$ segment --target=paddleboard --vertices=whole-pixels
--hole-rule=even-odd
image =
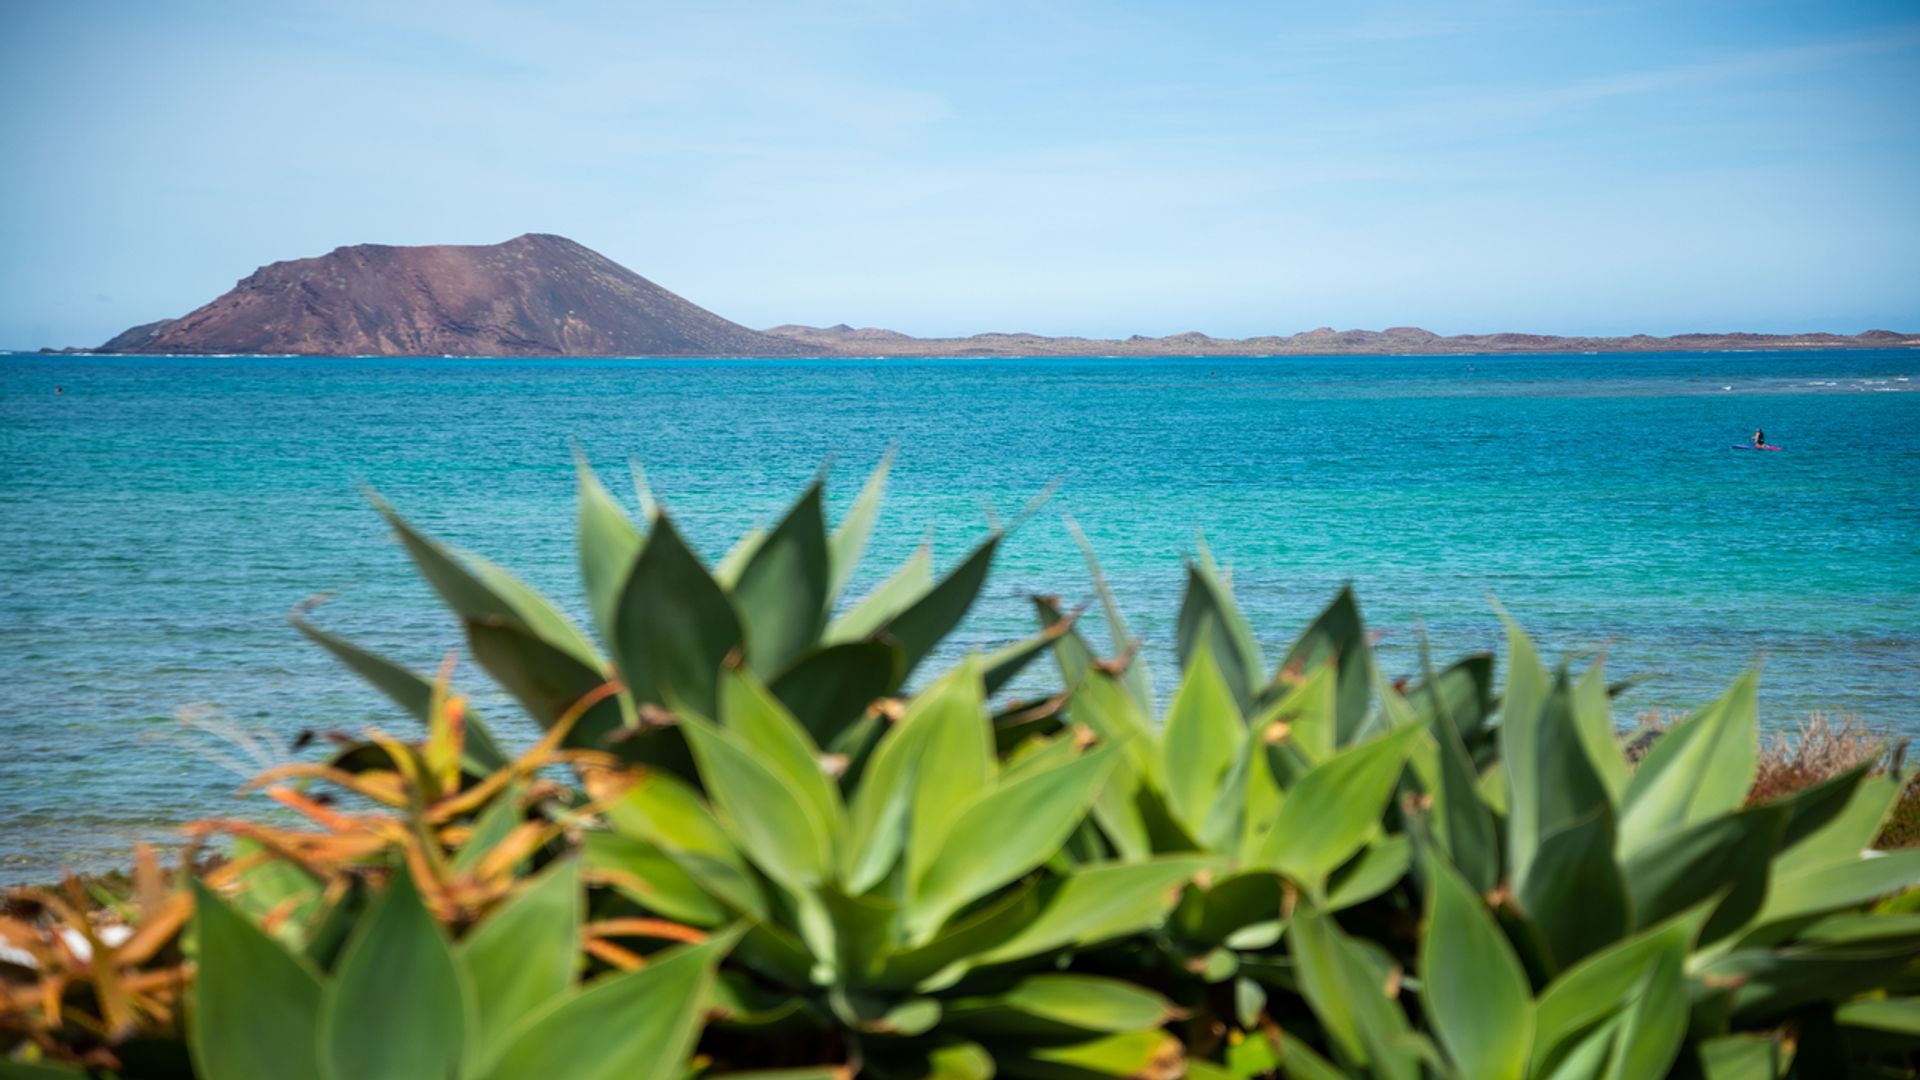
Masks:
[[[1756,446],[1749,444],[1734,444],[1731,448],[1740,450],[1781,451],[1783,447],[1767,444]]]

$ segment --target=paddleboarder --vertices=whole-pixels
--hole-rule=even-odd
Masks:
[[[1754,447],[1759,448],[1766,446],[1766,441],[1764,431],[1757,427],[1752,437],[1752,443]]]

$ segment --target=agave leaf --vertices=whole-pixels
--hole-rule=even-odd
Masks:
[[[290,620],[297,631],[324,648],[338,660],[424,724],[428,721],[434,689],[433,680],[318,628],[298,616]],[[487,775],[505,766],[507,759],[476,712],[469,708],[464,718],[465,734],[462,768],[477,775]]]
[[[1585,1037],[1609,1020],[1630,1013],[1643,1013],[1647,1007],[1667,1009],[1680,1026],[1676,1033],[1667,1025],[1642,1026],[1635,1041],[1641,1048],[1632,1059],[1650,1063],[1665,1042],[1671,1040],[1668,1062],[1678,1051],[1687,1016],[1681,968],[1697,921],[1682,917],[1607,946],[1561,974],[1538,997],[1531,1074],[1544,1076],[1555,1071]],[[1614,1027],[1600,1046],[1602,1054],[1622,1040],[1620,1028]],[[1666,1064],[1660,1064],[1647,1071],[1632,1075],[1664,1075]],[[1613,1054],[1616,1063],[1626,1055]]]
[[[823,636],[823,643],[847,642],[867,638],[886,624],[889,620],[931,589],[933,584],[931,547],[923,543],[899,569],[846,611],[832,620]]]
[[[1475,890],[1484,893],[1492,890],[1499,881],[1501,854],[1493,814],[1478,795],[1478,780],[1455,711],[1459,704],[1456,688],[1464,683],[1474,688],[1465,696],[1472,701],[1482,687],[1472,674],[1435,679],[1428,669],[1427,684],[1440,687],[1440,692],[1426,697],[1436,713],[1430,727],[1435,739],[1435,761],[1439,777],[1435,817],[1443,846],[1451,861]],[[1449,673],[1461,671],[1464,665],[1456,665]],[[1490,661],[1485,670],[1490,677]]]
[[[1177,652],[1182,669],[1188,668],[1203,642],[1209,643],[1221,674],[1243,713],[1253,706],[1258,682],[1264,670],[1264,660],[1248,623],[1235,604],[1230,588],[1206,560],[1188,562],[1188,578],[1176,629]]]
[[[1623,876],[1614,859],[1614,829],[1610,809],[1603,804],[1544,838],[1532,863],[1534,869],[1516,891],[1520,904],[1549,945],[1557,965],[1563,968],[1625,935],[1634,922]]]
[[[1911,971],[1917,946],[1911,938],[1890,943],[1869,942],[1791,946],[1784,948],[1737,949],[1702,963],[1696,975],[1710,983],[1736,986],[1731,1013],[1732,1023],[1745,1028],[1773,1021],[1804,1006],[1842,1001],[1889,985]]]
[[[535,634],[579,659],[582,663],[596,668],[604,666],[605,661],[591,640],[563,613],[544,596],[503,568],[476,554],[467,552],[460,555],[471,567],[474,575],[512,607],[516,618]]]
[[[899,685],[903,659],[895,646],[878,640],[831,644],[802,654],[770,684],[773,694],[792,712],[815,742],[822,747],[832,747],[865,712],[867,707]]]
[[[1854,861],[1870,848],[1886,816],[1899,796],[1902,783],[1891,776],[1863,777],[1871,763],[1863,763],[1848,773],[1794,795],[1794,811],[1780,853],[1773,862],[1773,873],[1777,877]],[[1844,797],[1844,807],[1835,813],[1830,804],[1838,797]]]
[[[1323,663],[1310,671],[1294,685],[1287,689],[1255,716],[1250,726],[1257,733],[1284,731],[1288,741],[1312,764],[1324,761],[1333,754],[1339,742],[1338,731],[1337,667],[1331,663]]]
[[[1047,899],[1038,917],[1005,941],[973,958],[972,965],[1003,963],[1070,946],[1091,947],[1107,940],[1143,931],[1160,923],[1178,900],[1182,886],[1203,870],[1219,868],[1220,860],[1202,856],[1163,856],[1139,862],[1084,866],[1067,876]]]
[[[1509,648],[1508,674],[1500,708],[1502,722],[1499,730],[1500,764],[1505,774],[1508,853],[1508,873],[1515,882],[1523,880],[1547,829],[1539,811],[1547,782],[1539,770],[1541,713],[1552,684],[1530,638],[1506,612],[1495,606],[1507,629]]]
[[[1622,798],[1620,821],[1620,849],[1628,858],[1664,831],[1700,822],[1739,809],[1751,788],[1757,767],[1758,742],[1755,704],[1756,676],[1749,672],[1717,703],[1668,730],[1653,746],[1632,775]]]
[[[828,595],[828,608],[840,596],[862,558],[876,520],[880,503],[896,452],[890,448],[882,457],[863,486],[848,513],[833,532],[830,549],[830,575]]]
[[[1185,677],[1168,711],[1161,747],[1166,799],[1175,816],[1192,833],[1199,834],[1222,778],[1248,736],[1233,692],[1214,660],[1212,645],[1202,639],[1184,665]]]
[[[735,735],[681,709],[681,723],[698,766],[702,782],[748,857],[769,877],[796,893],[804,893],[833,878],[834,848],[831,823],[823,819],[811,800],[785,785],[780,774],[763,761],[756,749]]]
[[[1855,1000],[1840,1006],[1835,1013],[1835,1021],[1843,1026],[1887,1033],[1910,1038],[1920,1037],[1920,997],[1891,997],[1887,998]]]
[[[1420,968],[1423,1000],[1434,1031],[1462,1076],[1518,1079],[1526,1074],[1534,1021],[1531,989],[1521,964],[1480,897],[1453,868],[1437,858],[1428,863],[1429,900],[1427,922],[1421,936]]]
[[[745,627],[748,668],[764,680],[770,678],[816,641],[824,626],[829,604],[829,556],[820,482],[813,483],[749,558],[731,592]]]
[[[1096,1077],[1146,1077],[1173,1067],[1184,1059],[1179,1042],[1170,1033],[1155,1029],[1108,1035],[1079,1043],[1003,1049],[994,1055],[995,1076],[1016,1080],[1080,1080]]]
[[[1574,726],[1594,773],[1614,805],[1619,806],[1629,778],[1628,766],[1611,718],[1609,693],[1602,665],[1597,661],[1573,684],[1570,704]]]
[[[1037,1038],[1063,1040],[1097,1034],[1136,1031],[1159,1027],[1176,1013],[1171,1003],[1159,994],[1120,979],[1070,974],[1031,975],[1008,989],[990,996],[961,998],[947,1005],[943,1022],[961,1033],[972,1033],[994,1042],[1006,1038]]]
[[[728,599],[676,531],[664,513],[657,517],[621,592],[610,643],[620,674],[635,701],[666,705],[670,696],[706,716],[714,712],[714,691],[722,660],[742,642],[741,624]]]
[[[1217,947],[1225,944],[1230,937],[1250,926],[1277,922],[1285,902],[1285,888],[1279,876],[1271,871],[1254,870],[1231,873],[1211,880],[1197,881],[1185,891],[1169,922],[1169,929],[1188,941],[1201,946]]]
[[[894,934],[899,912],[898,905],[886,898],[872,895],[855,897],[836,887],[821,890],[822,905],[833,927],[832,937],[836,951],[836,961],[841,978],[855,987],[863,986],[880,975],[886,956],[895,943]]]
[[[1702,945],[1744,926],[1758,911],[1768,887],[1768,863],[1788,819],[1785,807],[1758,807],[1666,833],[1626,859],[1621,867],[1636,925],[1652,926],[1722,893],[1730,893],[1703,933]]]
[[[738,849],[695,789],[675,776],[650,770],[641,773],[607,808],[608,821],[619,833],[649,844],[668,855],[716,899],[737,911],[763,919],[767,913],[766,901]]]
[[[1764,904],[1752,921],[1758,927],[1857,905],[1920,884],[1920,848],[1867,853],[1852,860],[1783,873],[1777,870],[1766,892]]]
[[[683,867],[682,860],[695,861],[691,856],[674,857],[654,844],[622,833],[594,831],[585,834],[582,854],[588,868],[602,876],[612,888],[644,908],[673,920],[701,927],[714,927],[730,920],[738,911],[714,895],[715,891]]]
[[[1411,842],[1407,836],[1401,835],[1388,838],[1367,846],[1334,873],[1329,880],[1325,907],[1328,912],[1336,912],[1374,898],[1391,888],[1405,877],[1411,861]]]
[[[454,1076],[459,1069],[473,995],[439,924],[426,909],[408,871],[396,869],[386,889],[364,917],[323,992],[318,1013],[317,1035],[323,1076],[340,1080],[369,1080],[382,1077],[409,1080],[423,1076]]]
[[[463,558],[412,526],[377,495],[369,496],[394,530],[424,578],[461,620],[496,619],[516,621],[588,665],[598,664],[598,656],[591,643],[549,601],[504,570],[467,552]]]
[[[882,741],[869,768],[877,771],[890,738],[899,743],[893,754],[918,754],[922,761],[913,784],[904,850],[909,881],[921,880],[963,808],[994,785],[997,772],[992,738],[976,661],[970,657],[910,701],[900,725]],[[889,766],[890,776],[904,772],[903,763]]]
[[[198,971],[190,993],[191,1007],[187,1010],[188,1040],[196,1072],[210,1080],[247,1080],[268,1075],[313,1080],[320,1076],[315,1059],[315,1021],[322,995],[320,977],[309,965],[289,953],[252,922],[231,909],[198,878],[190,878],[195,904],[193,930]]]
[[[903,945],[888,953],[874,986],[891,992],[917,987],[925,992],[936,989],[932,978],[944,972],[953,972],[941,985],[950,985],[978,955],[1005,942],[1035,920],[1042,908],[1044,890],[1030,881],[1018,885],[947,924],[930,941],[918,946]]]
[[[1297,970],[1301,992],[1348,1067],[1399,1080],[1411,1080],[1419,1075],[1416,1059],[1404,1048],[1409,1029],[1403,1009],[1385,993],[1383,972],[1368,956],[1359,943],[1346,936],[1332,919],[1318,912],[1311,903],[1304,902],[1296,907],[1287,938]]]
[[[1098,657],[1080,629],[1077,617],[1070,617],[1062,612],[1058,598],[1053,596],[1033,595],[1029,598],[1034,608],[1042,631],[1050,631],[1065,625],[1065,631],[1053,641],[1054,658],[1061,677],[1062,688],[1069,693],[1077,691],[1082,681],[1099,663]],[[1150,711],[1152,702],[1148,702],[1140,708]]]
[[[597,627],[603,641],[612,641],[620,593],[642,545],[640,533],[624,510],[601,483],[583,456],[577,456],[578,545],[583,586]]]
[[[1373,656],[1353,590],[1344,586],[1325,610],[1320,614],[1282,660],[1273,680],[1277,686],[1286,675],[1300,676],[1325,664],[1334,664],[1336,671],[1335,704],[1336,745],[1345,746],[1359,736],[1368,715],[1368,703],[1375,677]]]
[[[735,668],[722,672],[720,688],[722,719],[727,729],[790,791],[805,800],[829,833],[837,835],[846,827],[846,813],[837,787],[823,770],[822,753],[799,723],[772,694],[750,674]]]
[[[848,840],[843,850],[848,891],[859,894],[887,876],[905,849],[909,857],[908,877],[915,878],[939,844],[960,806],[991,786],[996,773],[991,736],[974,660],[970,657],[910,701],[900,723],[881,737],[853,795]],[[922,768],[927,762],[938,762],[938,768]]]
[[[1785,1075],[1790,1057],[1783,1053],[1780,1037],[1772,1034],[1735,1034],[1704,1040],[1698,1046],[1699,1070],[1704,1080],[1778,1080]]]
[[[1550,837],[1571,825],[1599,814],[1613,821],[1613,804],[1590,758],[1575,715],[1574,691],[1564,670],[1554,678],[1552,687],[1531,717],[1511,716],[1501,729],[1512,795],[1508,810],[1509,839],[1524,831],[1534,838],[1535,848],[1523,852],[1516,844],[1509,853],[1515,887],[1524,893],[1530,885],[1533,863]]]
[[[475,1012],[469,1051],[475,1061],[489,1060],[504,1048],[504,1039],[511,1027],[548,1002],[560,998],[573,984],[578,966],[581,916],[581,893],[577,861],[570,858],[558,860],[478,924],[455,950],[472,988]]]
[[[1159,754],[1156,750],[1159,740],[1154,736],[1148,713],[1135,702],[1119,680],[1104,670],[1090,669],[1085,672],[1069,702],[1072,719],[1089,727],[1103,742],[1121,747],[1135,774],[1156,785],[1164,783]]]
[[[903,679],[909,676],[919,664],[960,622],[971,608],[984,584],[1001,535],[997,532],[992,534],[933,587],[885,622],[881,629],[900,649],[905,659]]]
[[[1102,748],[1067,763],[1009,780],[963,807],[935,857],[913,880],[913,898],[908,917],[909,934],[923,941],[959,908],[1038,866],[1058,850],[1086,814],[1095,793],[1113,761],[1113,750]]]
[[[610,676],[533,633],[515,621],[497,619],[476,619],[466,621],[469,648],[478,663],[511,694],[543,729],[549,729],[588,695],[606,684]],[[610,695],[591,706],[570,731],[565,742],[572,746],[604,748],[607,738],[623,727],[626,719],[618,695]]]
[[[722,589],[732,595],[741,575],[767,538],[766,530],[758,525],[754,525],[741,535],[714,567],[712,576]]]
[[[1485,736],[1493,709],[1494,659],[1492,653],[1480,653],[1466,657],[1436,674],[1430,669],[1425,672],[1423,682],[1407,691],[1406,698],[1418,714],[1449,723],[1457,732],[1464,745],[1473,746]]]
[[[1407,725],[1346,748],[1308,772],[1287,794],[1273,825],[1256,854],[1256,864],[1273,867],[1311,889],[1320,889],[1329,873],[1355,854],[1377,828],[1415,741],[1425,733],[1420,725]]]
[[[644,968],[605,977],[526,1019],[506,1037],[506,1049],[483,1075],[500,1080],[534,1077],[565,1077],[569,1080],[673,1080],[683,1075],[710,996],[716,965],[735,939],[725,934],[698,946],[675,948],[657,956]]]
[[[1091,542],[1073,519],[1068,517],[1066,523],[1083,555],[1096,591],[1100,598],[1112,648],[1120,655],[1125,655],[1139,644],[1130,634],[1116,598],[1113,594]],[[1128,664],[1122,677],[1130,694],[1142,709],[1151,710],[1154,702],[1151,676],[1145,657],[1136,653]]]
[[[1074,621],[1070,618],[1056,623],[1039,634],[996,650],[983,657],[981,663],[985,692],[989,697],[995,694],[1059,639],[1071,633]]]

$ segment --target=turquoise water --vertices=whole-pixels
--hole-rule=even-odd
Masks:
[[[1855,712],[1874,724],[1920,734],[1920,432],[1920,353],[1856,352],[1588,357],[955,361],[529,361],[0,357],[0,878],[122,861],[128,843],[188,817],[232,812],[244,742],[183,737],[178,711],[258,736],[261,754],[282,754],[295,731],[402,722],[285,625],[288,608],[320,591],[334,594],[317,620],[426,669],[459,639],[358,491],[369,482],[430,530],[505,563],[575,609],[571,445],[616,475],[638,454],[661,498],[711,558],[748,525],[773,519],[826,458],[835,459],[832,504],[841,509],[888,445],[901,448],[884,516],[856,590],[907,556],[931,524],[942,566],[1052,483],[1058,492],[1012,539],[960,644],[992,644],[1029,631],[1028,592],[1086,600],[1090,584],[1062,516],[1070,513],[1094,540],[1121,600],[1166,672],[1185,554],[1203,529],[1270,652],[1279,650],[1344,580],[1355,581],[1391,672],[1408,671],[1423,624],[1443,656],[1497,642],[1488,594],[1497,594],[1554,654],[1606,651],[1615,673],[1652,676],[1622,704],[1621,715],[1701,704],[1746,666],[1761,663],[1764,720],[1786,726],[1815,709]],[[1757,423],[1785,453],[1734,452]]]

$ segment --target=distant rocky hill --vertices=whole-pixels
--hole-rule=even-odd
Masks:
[[[1855,335],[1816,333],[1785,335],[1740,333],[1615,337],[1568,337],[1515,333],[1442,336],[1414,327],[1397,327],[1379,331],[1322,328],[1286,336],[1265,336],[1241,339],[1216,338],[1196,332],[1154,338],[1136,335],[1122,340],[1043,336],[1017,333],[985,333],[962,338],[916,338],[888,330],[840,325],[822,328],[793,325],[776,326],[763,333],[800,344],[806,352],[817,355],[967,357],[1062,356],[1106,357],[1193,356],[1367,355],[1622,352],[1878,347],[1920,347],[1920,335],[1877,330]]]
[[[785,356],[808,351],[796,341],[759,334],[693,304],[578,243],[558,236],[530,234],[496,245],[406,247],[368,244],[339,248],[325,256],[269,264],[239,282],[231,291],[185,316],[132,328],[100,347],[105,352],[432,356]]]
[[[1583,352],[1920,346],[1920,335],[1893,333],[1772,335],[1739,333],[1601,338],[1505,333],[1443,337],[1422,329],[1401,326],[1381,331],[1319,329],[1291,335],[1228,339],[1192,332],[1157,338],[1135,336],[1122,340],[991,332],[963,338],[917,338],[885,329],[784,325],[756,332],[705,310],[576,242],[558,236],[531,233],[498,245],[405,247],[370,244],[339,248],[325,256],[268,264],[241,281],[231,291],[185,316],[132,327],[93,351],[123,353],[438,356],[689,356],[1080,356],[1277,355]]]

